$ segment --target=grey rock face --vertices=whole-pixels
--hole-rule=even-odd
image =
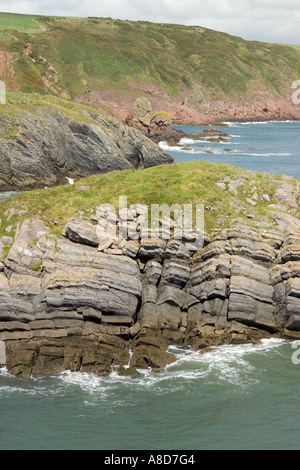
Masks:
[[[118,360],[124,360],[128,341],[134,341],[137,349],[133,351],[134,363],[140,365],[159,364],[157,338],[175,338],[183,342],[192,339],[200,347],[205,347],[205,337],[219,337],[229,341],[242,341],[271,334],[286,337],[300,333],[300,268],[298,256],[300,249],[300,232],[295,225],[284,231],[272,232],[272,236],[242,229],[224,231],[212,242],[198,251],[188,252],[182,242],[172,240],[148,239],[127,240],[111,239],[107,249],[97,239],[94,225],[82,220],[69,221],[61,238],[51,236],[40,220],[24,221],[20,227],[0,273],[0,341],[8,342],[11,348],[20,341],[26,341],[22,354],[33,344],[37,355],[42,350],[39,341],[60,341],[63,345],[63,365],[69,364],[69,341],[80,341],[75,348],[88,341],[92,359],[87,355],[78,357],[77,364],[84,364],[91,371],[95,370],[91,364],[97,363],[97,370],[102,371],[103,360],[106,365],[103,370],[109,372],[112,361],[116,361],[114,345],[123,343],[118,350]],[[12,360],[12,351],[8,356],[8,363],[16,363],[20,358]],[[168,355],[164,355],[161,364],[172,359]],[[104,351],[100,359],[95,359],[99,352],[97,347]],[[60,343],[55,343],[55,355]],[[100,208],[97,221],[101,222]],[[185,251],[189,256],[182,256]]]
[[[5,273],[0,273],[0,331],[9,338],[15,336],[7,323],[11,321],[19,323],[14,325],[16,330],[28,332],[27,338],[37,334],[37,330],[52,329],[65,336],[70,328],[78,327],[82,330],[87,319],[98,323],[131,326],[136,320],[138,304],[142,294],[141,277],[137,262],[125,256],[111,256],[100,252],[95,248],[61,239],[57,242],[48,237],[47,230],[43,230],[40,222],[36,220],[34,224],[24,223],[6,260]]]
[[[49,110],[38,108],[35,113],[25,112],[18,116],[18,123],[11,118],[5,117],[0,117],[0,127],[10,128],[17,127],[18,137],[8,140],[0,139],[1,156],[0,179],[0,191],[30,189],[67,183],[67,178],[74,179],[93,174],[125,169],[142,168],[173,162],[173,158],[162,152],[160,148],[136,130],[122,125],[116,120],[109,121],[100,115],[85,115],[88,123],[70,122],[67,116],[54,110]]]

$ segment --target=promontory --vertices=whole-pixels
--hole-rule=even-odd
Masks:
[[[116,369],[120,374],[135,374],[143,367],[157,371],[176,359],[167,351],[170,344],[193,347],[201,353],[214,345],[254,342],[267,337],[300,338],[300,249],[299,182],[293,178],[258,173],[206,162],[192,162],[158,166],[146,169],[116,171],[79,180],[73,184],[27,192],[1,204],[0,324],[0,342],[5,346],[6,366],[9,372],[25,377],[56,374],[64,370],[80,371],[107,374]],[[205,231],[201,248],[191,246],[189,237],[177,240],[172,229],[172,213],[170,219],[170,239],[161,236],[140,238],[139,228],[147,210],[154,203],[203,204]],[[111,236],[111,225],[130,234],[130,230],[137,236]],[[119,194],[126,195],[128,205],[118,210]],[[161,234],[164,227],[161,219],[159,228]]]

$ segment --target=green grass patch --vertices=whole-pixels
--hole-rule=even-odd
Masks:
[[[277,96],[285,96],[287,87],[300,76],[299,46],[295,46],[263,43],[255,41],[249,41],[227,34],[199,27],[114,20],[110,18],[77,18],[43,17],[28,15],[14,15],[2,13],[0,17],[0,45],[3,50],[8,50],[19,54],[20,58],[17,63],[15,79],[24,91],[41,91],[41,78],[48,74],[50,65],[56,70],[58,81],[54,81],[53,85],[60,87],[70,96],[82,96],[87,92],[84,82],[88,81],[88,87],[97,90],[111,90],[114,94],[123,96],[136,93],[133,85],[136,79],[153,85],[162,93],[178,96],[183,89],[192,88],[194,81],[202,86],[204,94],[213,99],[236,97],[253,93],[253,84],[259,84]],[[26,42],[31,43],[29,57],[22,55]]]
[[[141,170],[116,171],[103,175],[97,175],[79,180],[73,185],[61,186],[43,190],[37,190],[19,195],[12,200],[0,203],[0,218],[4,221],[7,213],[14,208],[15,215],[0,227],[0,235],[7,234],[5,230],[8,225],[12,226],[10,230],[15,230],[18,224],[26,219],[40,218],[47,224],[53,234],[60,236],[63,228],[69,218],[73,217],[80,213],[88,217],[94,212],[97,206],[107,203],[112,204],[118,212],[119,206],[119,196],[126,196],[128,205],[139,203],[150,205],[155,204],[166,204],[170,207],[174,204],[193,204],[194,209],[199,204],[215,207],[215,211],[209,210],[205,211],[205,230],[208,234],[214,229],[230,227],[236,218],[241,217],[247,220],[245,214],[239,210],[241,205],[256,216],[268,214],[268,205],[263,202],[258,202],[257,206],[253,207],[246,203],[246,198],[252,195],[253,179],[261,187],[261,191],[268,191],[272,198],[277,182],[259,175],[255,177],[242,170],[230,165],[219,164],[202,161],[159,166]],[[243,183],[237,196],[221,189],[216,183],[226,177],[243,179]]]
[[[42,270],[43,265],[43,261],[42,260],[39,262],[31,268],[33,270],[31,271],[37,272],[41,272]]]
[[[0,31],[11,30],[15,30],[19,32],[28,33],[28,34],[33,33],[40,32],[43,28],[42,24],[38,21],[39,17],[35,15],[16,14],[12,13],[8,13],[0,12]]]
[[[53,94],[30,93],[12,92],[7,92],[6,97],[6,104],[0,106],[0,114],[12,117],[17,124],[19,114],[22,113],[38,113],[39,108],[54,110],[61,113],[72,121],[76,121],[82,123],[90,123],[95,122],[95,118],[103,116],[112,126],[116,122],[114,118],[98,110],[93,109],[89,104],[82,103],[78,103],[70,99],[58,97]],[[13,126],[11,129],[6,129],[4,123],[2,125],[2,131],[5,131],[8,136],[11,136],[11,131],[15,130],[14,135],[18,129],[18,125]],[[102,125],[98,121],[97,125]]]

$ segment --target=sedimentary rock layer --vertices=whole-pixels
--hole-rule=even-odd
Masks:
[[[171,343],[190,344],[204,351],[211,344],[252,341],[272,335],[291,338],[298,337],[300,333],[300,270],[299,266],[300,232],[298,226],[292,224],[278,225],[277,231],[255,230],[245,227],[226,229],[200,249],[187,249],[187,244],[182,240],[137,237],[133,240],[120,237],[110,238],[108,226],[105,239],[103,229],[105,214],[99,209],[95,221],[73,219],[68,222],[60,239],[51,234],[40,220],[26,221],[20,227],[7,256],[3,261],[0,276],[0,341],[5,342],[6,364],[10,372],[25,376],[51,374],[67,369],[107,374],[115,367],[122,373],[130,373],[140,367],[160,368],[175,360],[166,347]],[[126,217],[134,225],[143,211],[135,206],[127,211]],[[117,229],[124,228],[124,214],[117,217]]]
[[[117,120],[86,111],[81,122],[76,121],[76,117],[72,118],[61,112],[40,107],[33,112],[24,111],[13,117],[6,115],[0,117],[0,155],[1,159],[0,176],[0,190],[25,190],[67,183],[67,178],[73,179],[89,175],[124,169],[143,168],[173,162],[173,158],[162,152],[159,147],[143,136],[139,131],[120,124]]]

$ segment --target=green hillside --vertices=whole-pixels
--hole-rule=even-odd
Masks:
[[[277,97],[285,96],[293,80],[298,79],[300,75],[300,50],[294,47],[249,41],[205,28],[179,25],[124,21],[107,18],[67,18],[20,15],[0,13],[0,46],[1,56],[0,79],[5,80],[10,91],[16,91],[57,94],[88,101],[91,92],[110,91],[116,95],[129,96],[139,95],[151,85],[155,90],[154,95],[166,94],[172,99],[179,97],[180,93],[189,90],[197,84],[202,87],[200,93],[208,100],[222,99],[228,97],[250,96],[258,88]]]
[[[5,31],[13,30],[18,32],[31,34],[39,31],[43,29],[42,23],[39,21],[39,17],[32,15],[15,14],[7,13],[0,13],[0,29],[3,35]],[[8,33],[6,37],[9,37]]]

